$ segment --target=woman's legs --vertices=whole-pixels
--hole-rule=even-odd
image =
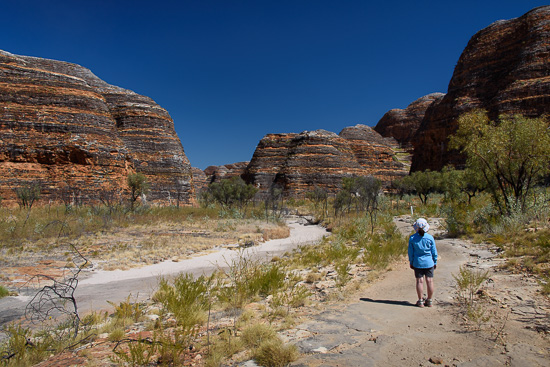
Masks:
[[[426,277],[427,293],[427,299],[432,299],[434,291],[434,286],[433,277]]]
[[[419,277],[421,278],[416,278],[416,289],[418,297],[418,298],[420,301],[423,297],[423,277]]]
[[[433,277],[425,277],[426,281],[427,291],[427,299],[432,299],[434,291],[434,286]],[[422,299],[423,297],[423,289],[424,277],[420,278],[416,278],[416,289],[418,297],[418,299]]]

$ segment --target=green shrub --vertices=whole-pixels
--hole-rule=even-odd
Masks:
[[[472,230],[471,228],[473,224],[473,216],[468,207],[465,203],[457,202],[450,202],[447,204],[442,206],[440,209],[441,215],[445,218],[444,227],[450,237],[458,237],[462,235],[470,233]]]
[[[457,293],[459,300],[463,303],[471,306],[475,300],[477,292],[481,287],[488,279],[488,271],[474,271],[469,269],[465,266],[461,266],[457,275],[453,274],[453,278],[455,279],[457,289]]]
[[[550,295],[550,277],[546,276],[541,282],[541,288],[542,286],[541,292],[542,294],[547,296]]]
[[[125,333],[124,329],[120,328],[117,328],[112,331],[109,334],[107,339],[112,342],[117,342],[121,340],[125,337]]]
[[[255,274],[253,274],[249,284],[250,290],[250,294],[254,294],[257,293],[262,296],[268,296],[284,286],[284,284],[286,273],[281,265],[271,263],[267,264],[263,264],[255,269]]]
[[[214,276],[208,277],[202,276],[194,280],[191,274],[186,273],[182,273],[175,278],[172,285],[164,278],[159,281],[159,290],[154,294],[153,299],[162,304],[167,311],[173,314],[179,326],[190,327],[198,324],[202,324],[206,319],[205,311],[207,310],[211,302],[210,297],[210,291],[214,280]]]
[[[241,338],[247,348],[257,348],[265,341],[277,338],[277,334],[271,326],[266,324],[256,323],[246,328],[242,331]]]
[[[341,262],[337,264],[336,264],[335,268],[337,276],[336,279],[336,285],[339,289],[340,288],[344,287],[349,281],[351,278],[351,274],[350,276],[349,272],[351,268],[350,264],[344,261]]]
[[[137,322],[141,321],[144,315],[144,305],[140,303],[136,302],[132,303],[130,300],[131,295],[128,295],[127,299],[121,302],[117,305],[113,303],[108,301],[115,309],[114,314],[115,324],[125,326],[133,322]]]
[[[364,246],[363,262],[371,267],[375,269],[383,269],[387,267],[391,261],[406,254],[407,250],[406,241],[392,222],[386,222],[383,226],[383,233],[375,233]]]
[[[128,351],[121,351],[117,349],[114,350],[115,356],[112,360],[119,363],[124,365],[135,366],[148,366],[152,362],[153,358],[156,354],[157,344],[153,343],[138,341],[133,341],[128,343]]]
[[[3,286],[0,285],[0,298],[3,298],[9,296],[10,294],[9,290]]]
[[[284,345],[282,341],[278,339],[270,339],[263,342],[253,353],[253,358],[259,365],[267,367],[283,367],[294,361],[298,358],[298,352],[295,345]]]
[[[9,325],[3,330],[5,337],[0,343],[0,354],[2,357],[7,356],[12,356],[3,363],[9,366],[14,366],[21,367],[32,366],[45,359],[54,351],[58,350],[58,345],[51,344],[52,338],[40,338],[33,339],[31,330],[20,325]],[[27,342],[32,339],[31,343]]]

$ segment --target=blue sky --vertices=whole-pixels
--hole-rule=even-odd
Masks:
[[[193,166],[203,169],[209,166],[249,160],[259,140],[268,133],[284,133],[323,129],[338,133],[345,127],[360,123],[372,126],[391,108],[403,108],[418,98],[433,92],[446,92],[454,67],[469,39],[477,32],[497,20],[515,18],[545,2],[527,0],[475,1],[406,1],[242,0],[150,1],[132,0],[59,1],[53,0],[1,0],[0,49],[13,53],[72,62],[86,67],[107,82],[150,97],[169,112],[174,120],[176,131]]]

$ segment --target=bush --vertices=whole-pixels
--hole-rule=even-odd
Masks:
[[[444,223],[447,234],[451,237],[457,237],[465,234],[470,232],[471,220],[471,216],[465,204],[461,203],[449,203],[449,204],[442,206],[440,210],[442,215],[445,219],[445,223]]]
[[[384,224],[382,233],[375,233],[364,245],[364,249],[363,262],[375,269],[383,269],[387,267],[391,261],[406,254],[407,250],[406,241],[392,222],[386,222]]]
[[[9,290],[3,286],[0,285],[0,298],[3,298],[9,296],[10,294]]]
[[[262,296],[268,296],[284,286],[284,284],[286,273],[280,265],[276,264],[263,264],[256,269],[256,274],[253,275],[249,284],[250,290],[250,294],[258,294]]]
[[[469,269],[465,266],[460,266],[458,275],[453,274],[453,278],[455,279],[459,301],[469,306],[472,306],[475,299],[478,291],[481,287],[488,279],[488,271],[473,271]]]
[[[165,278],[161,279],[159,285],[159,290],[154,294],[153,299],[158,302],[160,302],[167,311],[173,314],[179,326],[183,326],[186,328],[201,324],[206,320],[205,312],[208,308],[211,302],[210,297],[210,291],[213,284],[214,276],[208,277],[202,276],[196,279],[191,275],[187,273],[181,273],[173,280],[173,284],[169,284]]]
[[[277,334],[273,328],[269,325],[263,324],[257,323],[259,324],[254,324],[246,328],[242,331],[241,340],[243,341],[247,348],[256,348],[260,346],[263,342],[277,338]]]
[[[294,361],[298,358],[298,352],[295,345],[284,345],[282,341],[278,339],[270,339],[263,342],[253,353],[253,357],[259,365],[267,367],[283,367]]]

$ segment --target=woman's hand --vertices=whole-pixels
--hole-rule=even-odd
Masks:
[[[412,264],[408,264],[410,265],[410,269],[414,269],[413,265]]]
[[[437,267],[438,266],[434,264],[434,271]]]

